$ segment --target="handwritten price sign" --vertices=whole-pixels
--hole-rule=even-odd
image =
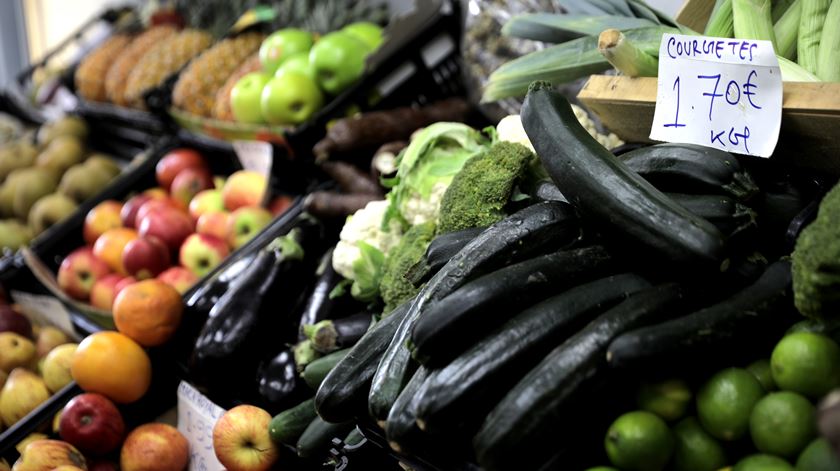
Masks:
[[[183,381],[179,385],[177,393],[178,399],[178,429],[187,439],[190,445],[190,454],[189,471],[219,471],[224,469],[214,454],[212,433],[216,422],[226,411],[215,404],[188,383]]]
[[[765,157],[770,157],[777,143],[781,122],[782,100],[782,78],[775,53],[770,41],[744,40],[665,34],[660,45],[658,89],[655,113],[650,138],[659,141],[697,144],[737,153]]]

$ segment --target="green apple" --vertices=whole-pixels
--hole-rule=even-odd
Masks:
[[[301,52],[293,55],[283,62],[277,70],[274,76],[279,76],[288,71],[300,72],[308,76],[314,80],[316,80],[315,72],[309,61],[309,52]]]
[[[307,120],[320,109],[324,101],[323,94],[313,79],[303,73],[292,71],[288,71],[271,79],[264,89],[261,98],[261,107],[264,118],[271,124],[299,124]]]
[[[287,28],[275,32],[268,36],[263,42],[259,50],[259,56],[263,71],[269,74],[274,74],[279,66],[288,58],[292,55],[299,52],[307,52],[313,47],[314,38],[310,32],[294,28]]]
[[[261,111],[260,102],[262,91],[271,78],[268,74],[257,72],[247,74],[238,81],[231,91],[231,107],[234,117],[238,122],[259,124],[265,122]]]
[[[383,30],[379,25],[369,22],[354,22],[341,29],[341,31],[351,34],[363,41],[369,46],[371,50],[375,50],[380,46],[384,39],[383,34]]]
[[[272,215],[267,209],[260,207],[242,207],[231,213],[228,221],[227,236],[227,242],[233,249],[237,249],[245,244],[255,236],[272,221]]]
[[[314,68],[319,85],[328,93],[334,95],[339,94],[362,76],[365,66],[365,59],[370,50],[367,44],[349,33],[338,31],[324,36],[314,45],[310,52],[310,62]]]

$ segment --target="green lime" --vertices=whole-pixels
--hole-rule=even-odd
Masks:
[[[840,345],[824,335],[807,332],[797,332],[786,336],[776,345],[771,357],[771,369],[774,380],[780,389],[794,391],[813,399],[821,397],[834,388],[840,386]]]
[[[643,384],[640,388],[637,395],[637,403],[640,409],[646,410],[655,414],[667,421],[674,421],[684,416],[686,410],[692,398],[692,392],[688,386],[684,381],[675,379],[656,383],[651,383]]]
[[[799,471],[840,471],[840,460],[834,453],[827,440],[823,438],[818,438],[811,442],[801,453],[796,463],[796,469]]]
[[[755,406],[750,417],[750,431],[753,442],[758,450],[764,453],[785,457],[792,457],[799,453],[816,435],[815,408],[805,397],[793,392],[784,391],[769,394],[760,400]]]
[[[754,375],[745,369],[737,368],[730,368],[721,371],[714,375],[699,391],[697,397],[697,411],[700,422],[707,432],[717,439],[728,441],[736,440],[745,435],[749,427],[749,420],[753,407],[765,393],[764,389]]]
[[[765,390],[769,392],[777,389],[776,385],[773,379],[769,359],[762,359],[756,361],[749,365],[746,369],[753,374]]]
[[[740,460],[731,471],[794,471],[794,468],[785,460],[771,455],[755,454]]]
[[[673,429],[675,440],[674,458],[672,464],[674,471],[715,471],[725,466],[726,462],[724,451],[720,444],[703,429],[695,417],[689,417],[679,422]]]
[[[647,411],[633,411],[620,416],[610,427],[605,438],[605,447],[609,458],[613,465],[623,470],[630,471],[658,471],[664,469],[670,458],[674,447],[674,440],[672,434],[663,420],[657,416]]]

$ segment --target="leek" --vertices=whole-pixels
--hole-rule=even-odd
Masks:
[[[777,56],[783,81],[786,82],[819,82],[820,80],[817,76],[809,72],[796,63],[780,56]]]
[[[774,50],[778,50],[777,43],[771,19],[771,0],[732,0],[734,32],[735,38],[742,39],[767,40],[772,42]]]
[[[817,73],[817,68],[819,48],[819,43],[831,0],[801,0],[802,4],[800,21],[797,42],[797,60],[799,65],[813,74]],[[830,27],[835,29],[839,26],[835,24]]]
[[[797,39],[802,7],[800,0],[795,0],[794,2],[776,23],[774,29],[778,45],[777,54],[791,60],[795,59],[797,51]]]
[[[619,71],[625,75],[632,77],[654,77],[658,75],[658,59],[655,57],[639,49],[617,29],[609,29],[604,31],[599,35],[598,46],[599,51],[607,60],[611,64]]]
[[[559,43],[585,36],[596,35],[607,29],[613,28],[623,30],[651,26],[657,26],[657,24],[645,19],[631,17],[607,15],[597,16],[562,14],[534,13],[518,15],[508,20],[502,29],[503,35],[552,43]]]
[[[704,32],[704,35],[713,37],[732,38],[734,34],[733,12],[732,5],[732,0],[717,0]]]
[[[840,82],[840,29],[840,0],[834,0],[829,8],[825,18],[825,23],[831,26],[823,28],[819,45],[816,76],[825,81],[836,82]]]
[[[787,11],[795,2],[795,0],[773,0],[772,12],[771,16],[774,24],[780,20],[781,18]]]

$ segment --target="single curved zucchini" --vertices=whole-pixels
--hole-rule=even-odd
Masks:
[[[552,91],[550,83],[537,82],[531,85],[523,105],[521,117],[526,131],[548,173],[572,204],[606,232],[649,249],[651,255],[670,262],[706,265],[718,269],[725,257],[725,240],[722,234],[710,223],[692,214],[658,190],[597,142],[580,124],[566,99],[559,93]]]
[[[418,393],[429,375],[429,369],[420,366],[400,394],[389,412],[385,427],[386,437],[391,448],[399,453],[405,453],[410,447],[411,435],[420,433],[416,423],[416,411],[418,399]]]
[[[398,327],[408,312],[411,300],[396,308],[391,314],[374,324],[368,332],[353,346],[345,357],[336,364],[323,380],[315,395],[315,406],[319,415],[325,419],[335,423],[348,421],[364,413],[367,409],[367,396],[371,382],[383,353],[387,348]]]
[[[304,401],[296,406],[279,413],[272,418],[269,427],[269,433],[272,440],[276,443],[280,443],[290,445],[294,445],[307,427],[317,416],[314,404],[314,397]]]
[[[313,457],[327,450],[330,446],[334,438],[339,439],[343,438],[354,426],[351,422],[339,423],[333,423],[327,422],[320,417],[315,417],[305,429],[298,440],[296,445],[297,455],[302,458],[308,458]]]
[[[486,229],[486,227],[480,227],[476,228],[470,228],[444,234],[437,236],[429,245],[422,259],[409,269],[405,276],[413,285],[418,286],[427,281],[468,243]]]
[[[552,430],[562,423],[563,410],[569,398],[582,391],[581,386],[606,368],[605,353],[610,341],[622,332],[670,317],[679,309],[683,296],[680,287],[674,283],[654,287],[632,294],[624,301],[605,312],[553,350],[521,379],[488,414],[473,443],[480,464],[486,469],[507,469],[523,456],[539,461],[549,459],[548,453],[555,448],[542,446],[555,437]]]
[[[450,294],[470,279],[546,251],[553,251],[577,241],[581,234],[579,221],[572,207],[566,204],[557,202],[541,202],[523,209],[492,225],[469,243],[450,260],[427,284],[416,297],[383,355],[372,381],[368,399],[369,412],[374,419],[380,421],[385,420],[394,402],[412,373],[412,361],[408,343],[411,331],[418,319],[422,317],[435,302]]]
[[[673,362],[695,354],[704,355],[711,353],[722,356],[731,351],[743,350],[746,341],[750,343],[777,339],[792,322],[794,309],[791,300],[791,266],[789,260],[779,260],[768,267],[757,281],[728,299],[685,316],[656,325],[628,332],[616,338],[609,347],[607,357],[610,364],[617,367],[645,364],[658,358]]]
[[[566,198],[553,182],[549,181],[541,181],[532,192],[532,197],[540,201],[554,201],[569,202]]]
[[[477,423],[517,380],[555,346],[576,329],[604,310],[633,293],[647,288],[651,285],[636,274],[620,274],[578,286],[524,310],[443,368],[433,372],[427,380],[417,406],[418,424],[422,430],[432,433],[442,433]]]
[[[304,381],[312,388],[317,390],[320,385],[328,374],[348,353],[350,349],[344,349],[333,352],[313,361],[306,366],[302,374]]]
[[[536,303],[553,294],[558,294],[571,287],[609,274],[614,264],[613,259],[603,247],[597,246],[543,255],[503,268],[469,282],[448,296],[433,304],[425,315],[419,319],[412,332],[411,339],[414,358],[424,365],[432,367],[445,364],[523,308]]]
[[[624,163],[660,190],[699,193],[725,194],[742,201],[748,200],[757,194],[759,189],[749,174],[730,153],[714,148],[690,144],[675,144],[669,143],[646,147],[632,151],[622,156]]]
[[[701,195],[677,193],[667,193],[668,196],[692,213],[710,222],[724,234],[732,238],[756,229],[756,213],[750,208],[729,197],[721,195]]]

